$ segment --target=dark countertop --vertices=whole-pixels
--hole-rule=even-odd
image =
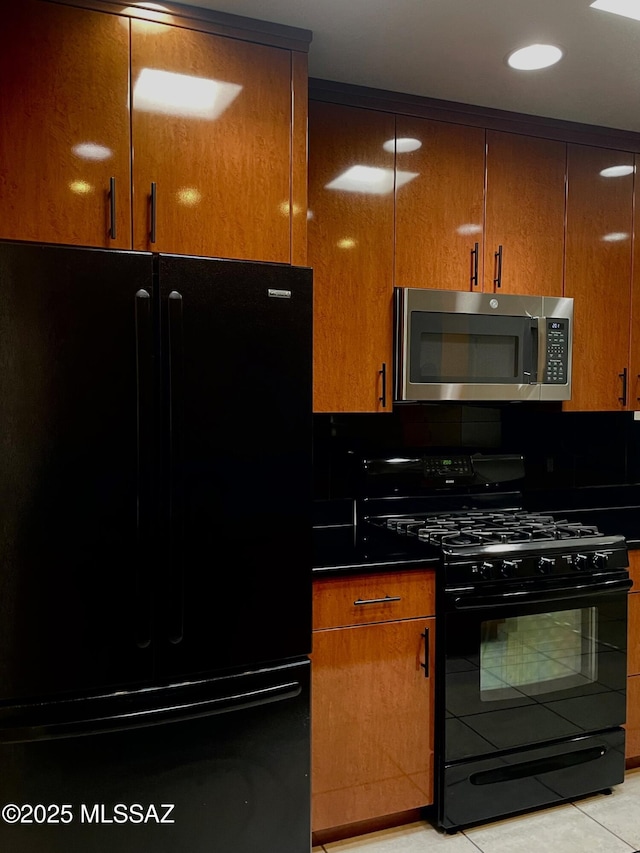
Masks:
[[[394,538],[376,537],[367,539],[356,534],[353,526],[349,524],[315,527],[313,532],[314,546],[313,576],[337,574],[401,570],[410,567],[423,568],[428,567],[437,568],[439,561],[438,552],[434,547],[415,542],[410,543],[415,546],[408,551],[405,537],[396,542]],[[596,526],[604,535],[625,535],[629,549],[640,549],[640,506],[565,509],[561,507],[545,509],[554,514],[556,519],[565,518]]]
[[[396,541],[393,537],[389,537],[389,541],[364,541],[364,537],[356,536],[354,527],[350,525],[314,528],[314,557],[313,570],[314,576],[334,574],[391,571],[413,567],[420,568],[431,567],[435,568],[439,562],[438,552],[431,546],[417,545],[414,554],[406,549],[404,539]]]

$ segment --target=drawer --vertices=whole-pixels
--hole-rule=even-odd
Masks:
[[[313,582],[313,626],[314,630],[429,616],[435,614],[435,571],[400,571],[394,572],[353,576],[346,578],[329,578]]]

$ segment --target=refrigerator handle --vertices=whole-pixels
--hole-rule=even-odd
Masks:
[[[178,291],[172,290],[168,297],[169,378],[169,532],[170,539],[169,556],[169,583],[168,638],[171,643],[176,644],[182,642],[184,631],[184,603],[182,546],[183,532],[183,485],[181,471],[182,453],[183,381],[184,349],[183,318],[183,297]]]
[[[136,608],[136,641],[139,648],[147,648],[151,641],[151,603],[149,593],[151,562],[149,550],[152,518],[153,424],[153,400],[152,396],[153,378],[152,302],[148,290],[140,289],[135,294],[137,415],[137,460],[136,483],[137,511]]]
[[[56,738],[68,738],[105,733],[126,731],[232,712],[292,699],[300,695],[302,690],[300,682],[292,681],[258,689],[211,699],[173,704],[167,706],[132,710],[130,706],[120,713],[97,715],[78,720],[43,722],[34,725],[14,726],[0,729],[0,744],[48,740]]]

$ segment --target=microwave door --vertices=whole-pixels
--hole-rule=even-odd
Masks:
[[[537,322],[535,317],[525,316],[412,311],[409,319],[407,359],[409,385],[406,399],[474,400],[504,400],[539,399],[540,390],[537,384]]]

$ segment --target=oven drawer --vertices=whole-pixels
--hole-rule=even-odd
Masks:
[[[322,579],[313,583],[313,626],[314,630],[429,616],[435,614],[435,572],[415,570],[352,576],[345,578]]]
[[[445,766],[443,780],[445,796],[441,799],[438,818],[440,826],[446,829],[458,828],[479,822],[572,799],[622,783],[624,779],[625,761],[624,753],[625,733],[621,727],[597,734],[574,738],[543,747],[521,750],[492,757]]]

